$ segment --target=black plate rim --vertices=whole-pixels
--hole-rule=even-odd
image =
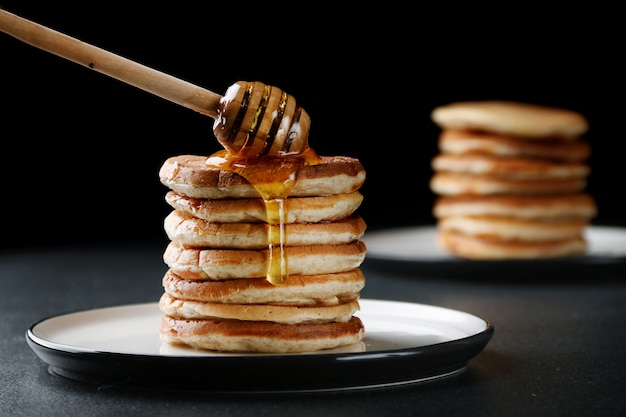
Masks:
[[[466,337],[420,347],[349,353],[242,356],[167,356],[106,352],[72,352],[48,346],[33,332],[37,325],[58,316],[47,317],[32,324],[26,331],[27,344],[48,367],[50,373],[69,379],[94,384],[112,386],[118,385],[190,391],[207,391],[215,393],[296,393],[357,390],[408,385],[436,380],[453,376],[465,371],[471,359],[481,352],[491,339],[495,329],[490,321],[479,316],[471,315],[485,322],[485,329]],[[239,370],[252,370],[245,379],[238,372],[232,372],[233,366]],[[295,372],[275,372],[281,370],[294,370]],[[220,375],[217,379],[206,375]]]

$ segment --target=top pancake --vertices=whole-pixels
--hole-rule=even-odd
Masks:
[[[159,174],[161,182],[170,189],[180,194],[196,198],[222,199],[227,198],[261,198],[260,194],[250,182],[235,172],[211,167],[206,164],[207,157],[195,155],[181,155],[168,158],[161,167]],[[358,190],[365,181],[365,169],[358,159],[342,156],[321,156],[322,163],[318,164],[304,165],[298,173],[296,185],[291,189],[288,197],[296,197],[313,196],[349,193]]]
[[[517,102],[494,100],[486,101],[469,101],[452,103],[435,108],[431,113],[431,119],[439,126],[444,129],[476,130],[506,135],[532,140],[554,139],[567,140],[574,140],[588,131],[588,121],[580,114],[570,110]]]

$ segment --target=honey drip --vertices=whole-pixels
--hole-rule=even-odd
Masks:
[[[267,274],[266,278],[272,285],[281,285],[285,283],[288,277],[288,260],[285,255],[284,246],[285,241],[284,224],[285,215],[284,206],[285,198],[276,198],[274,199],[264,200],[268,219],[268,248],[269,254]]]
[[[217,151],[206,160],[206,164],[221,169],[230,170],[246,178],[256,189],[264,200],[268,227],[268,262],[266,278],[272,285],[279,286],[285,283],[289,276],[287,256],[285,254],[285,244],[287,236],[285,234],[285,220],[287,216],[284,204],[289,195],[291,190],[296,184],[299,171],[302,166],[316,164],[321,162],[320,158],[311,148],[307,148],[302,154],[258,157],[240,157],[234,156],[225,150]]]

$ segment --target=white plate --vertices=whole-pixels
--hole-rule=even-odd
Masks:
[[[626,229],[604,226],[591,226],[586,229],[585,236],[589,243],[589,249],[586,255],[561,258],[530,260],[485,260],[466,260],[454,257],[436,244],[437,226],[418,226],[407,228],[399,228],[367,232],[363,239],[367,247],[367,260],[376,263],[382,262],[387,266],[394,263],[400,263],[411,268],[415,271],[434,273],[442,275],[466,275],[476,271],[489,276],[506,274],[510,276],[528,276],[529,273],[554,271],[556,267],[563,273],[570,272],[576,275],[584,275],[614,274],[619,271],[624,272],[626,265]]]
[[[413,383],[456,374],[466,368],[469,360],[480,352],[492,337],[494,328],[488,321],[464,312],[420,304],[379,300],[361,299],[361,310],[356,314],[363,320],[367,336],[361,345],[341,348],[306,354],[235,354],[204,351],[172,346],[161,342],[157,333],[162,314],[156,303],[138,304],[97,309],[55,316],[33,324],[27,331],[27,341],[36,354],[48,365],[53,373],[73,379],[102,384],[133,384],[185,389],[199,389],[215,391],[293,392],[366,388]]]

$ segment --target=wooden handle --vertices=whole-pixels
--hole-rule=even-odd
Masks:
[[[218,104],[222,96],[197,86],[86,43],[0,9],[0,30],[26,43],[79,64],[129,84],[163,98],[216,119]]]

